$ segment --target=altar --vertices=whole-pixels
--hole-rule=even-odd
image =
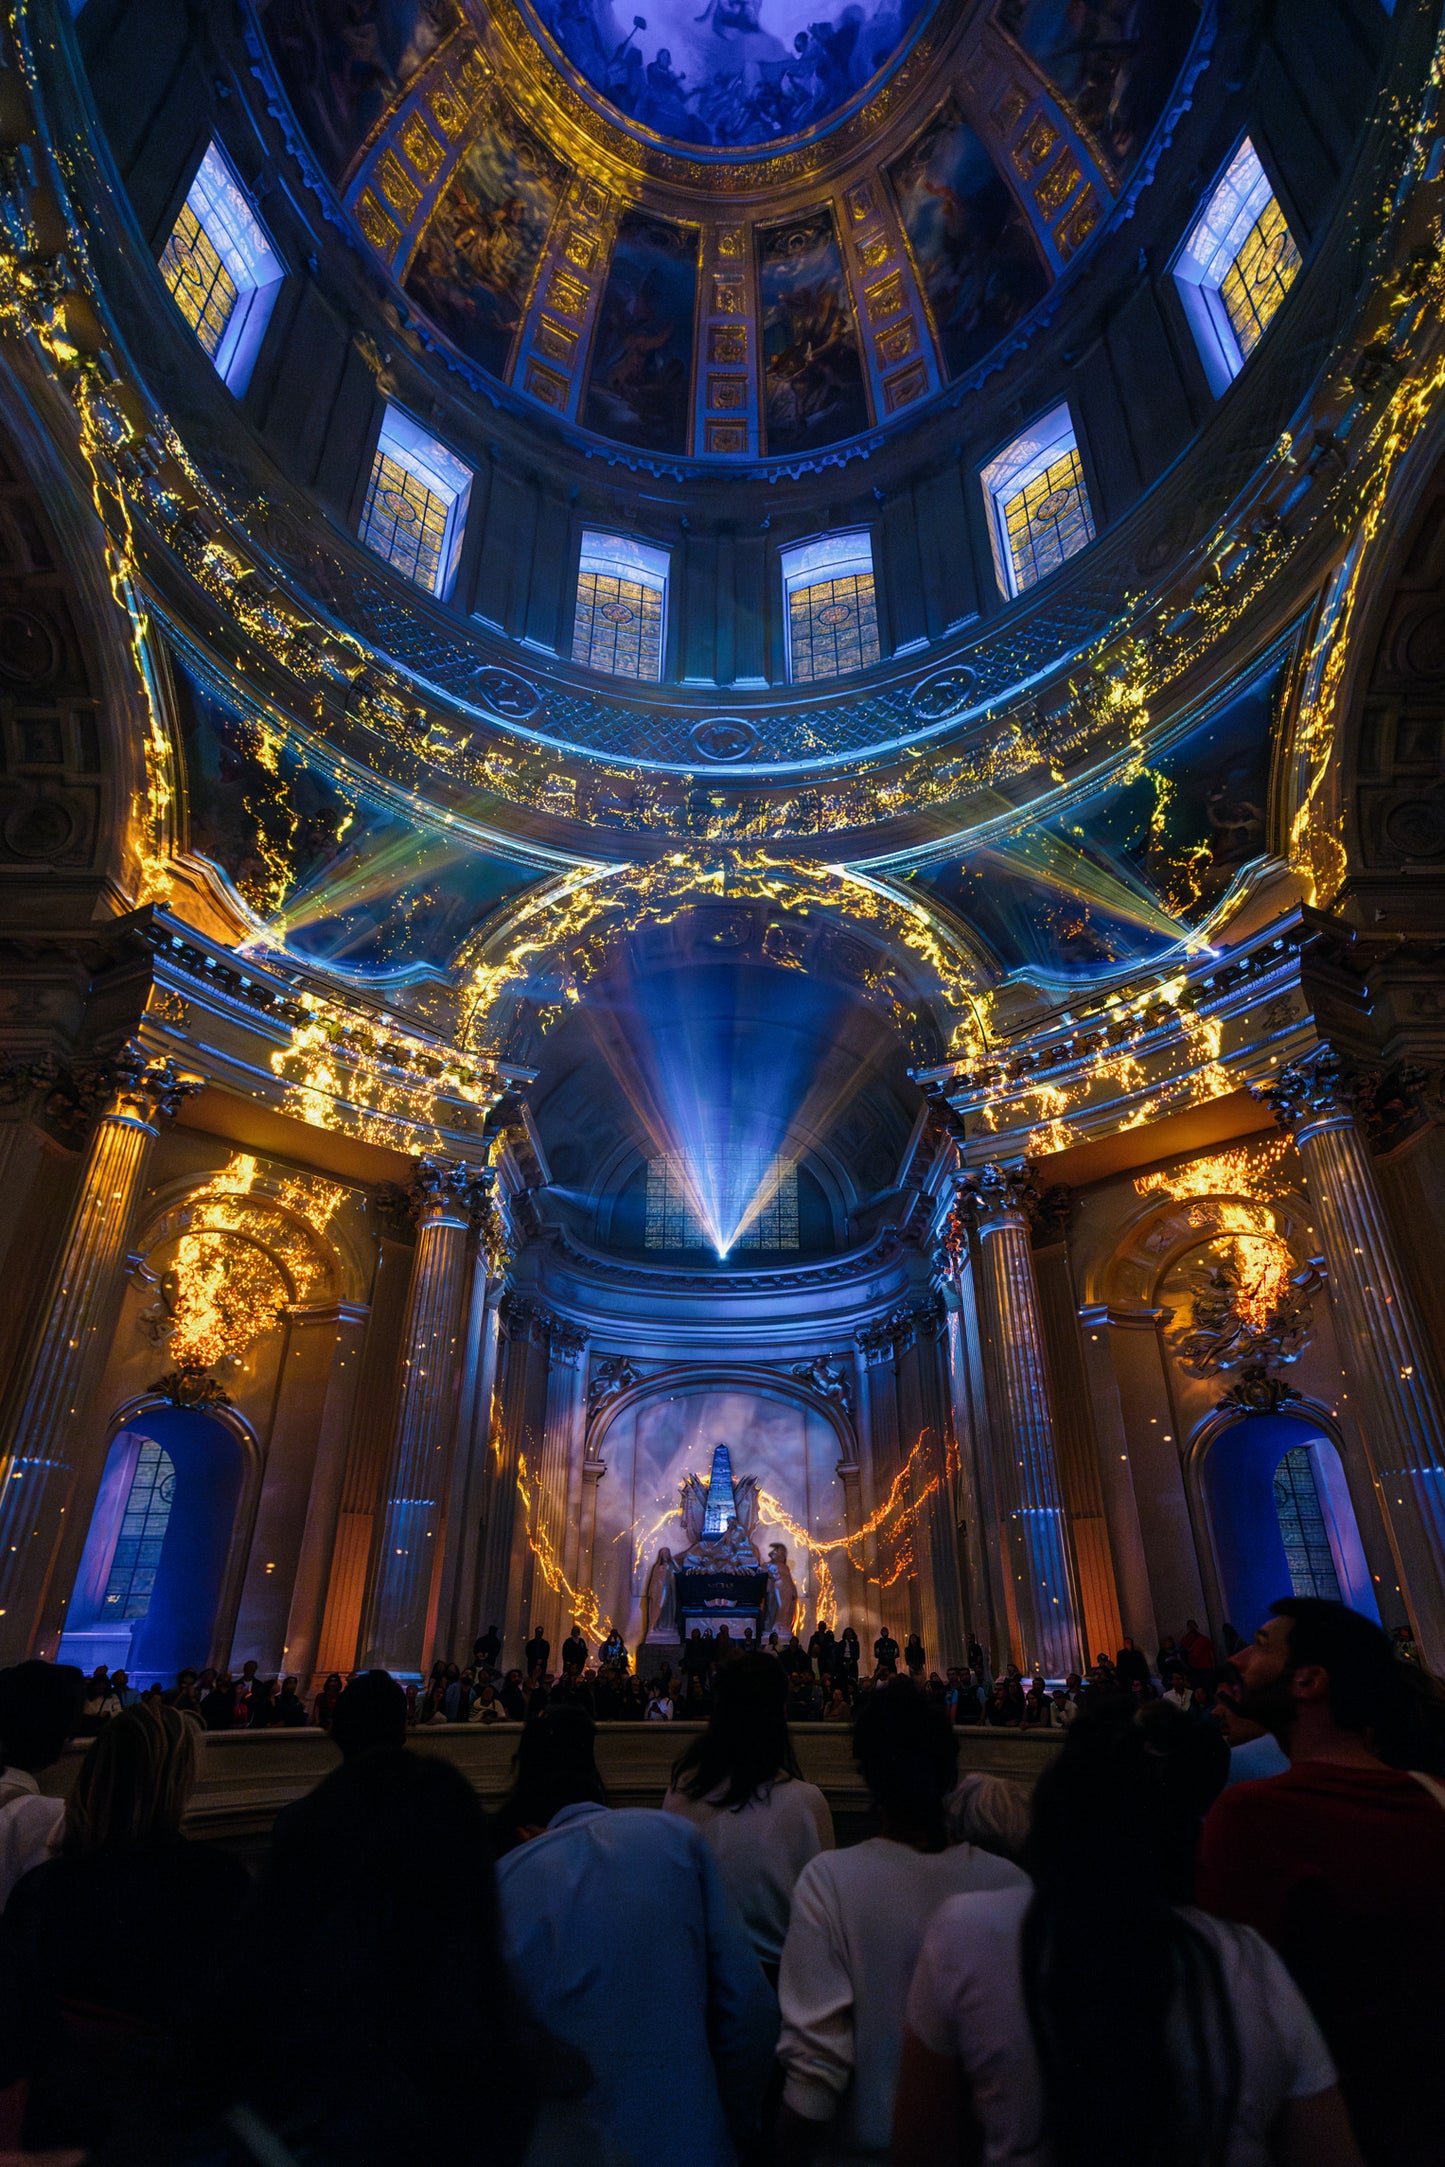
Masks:
[[[660,1548],[649,1572],[644,1597],[643,1646],[669,1659],[695,1629],[714,1634],[724,1625],[735,1643],[750,1629],[759,1645],[774,1631],[786,1643],[796,1622],[798,1600],[785,1546],[773,1544],[764,1562],[753,1539],[761,1511],[755,1478],[734,1478],[729,1447],[720,1442],[714,1447],[708,1482],[691,1473],[681,1485],[679,1516],[688,1545],[676,1558],[669,1547]]]

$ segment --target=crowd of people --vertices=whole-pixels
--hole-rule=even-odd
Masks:
[[[692,2167],[955,2167],[977,2161],[1060,2167],[1416,2167],[1437,2159],[1445,2112],[1445,1690],[1371,1622],[1335,1603],[1290,1598],[1226,1662],[1181,1644],[1187,1702],[1119,1658],[1063,1690],[1074,1713],[1034,1787],[958,1769],[962,1727],[922,1666],[881,1657],[858,1687],[852,1745],[876,1812],[876,1834],[839,1849],[825,1795],[802,1776],[789,1726],[795,1674],[774,1652],[750,1647],[707,1664],[708,1720],[677,1756],[660,1810],[613,1810],[596,1762],[596,1718],[576,1690],[591,1664],[536,1668],[507,1796],[491,1816],[452,1762],[409,1742],[407,1693],[384,1671],[357,1674],[330,1699],[327,1722],[340,1765],[279,1815],[255,1880],[219,1846],[189,1838],[183,1825],[207,1722],[180,1688],[126,1702],[99,1723],[65,1802],[42,1795],[39,1779],[77,1733],[89,1693],[77,1670],[31,1661],[0,1676],[0,2142],[72,2167],[390,2167],[400,2157],[490,2167],[643,2167],[661,2152]],[[1280,1772],[1254,1778],[1247,1757],[1266,1740]],[[1214,1680],[1217,1707],[1201,1718],[1193,1695]]]

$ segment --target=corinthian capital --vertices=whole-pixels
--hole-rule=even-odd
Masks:
[[[1306,1055],[1285,1067],[1271,1083],[1250,1086],[1252,1095],[1269,1107],[1278,1125],[1288,1134],[1330,1119],[1349,1117],[1355,1108],[1356,1080],[1344,1068],[1333,1048],[1324,1042]]]
[[[1027,1227],[1037,1192],[1030,1162],[1007,1165],[1001,1162],[989,1162],[957,1176],[956,1192],[959,1211],[964,1220],[981,1231],[1011,1224]]]
[[[110,1066],[110,1098],[105,1110],[108,1115],[130,1118],[154,1126],[174,1119],[185,1099],[205,1091],[206,1079],[178,1068],[170,1056],[152,1057],[136,1044],[126,1046]]]
[[[486,1212],[496,1177],[494,1170],[438,1157],[423,1157],[418,1161],[416,1173],[408,1191],[408,1203],[412,1216],[419,1221],[433,1213],[463,1216],[473,1225],[480,1223]]]

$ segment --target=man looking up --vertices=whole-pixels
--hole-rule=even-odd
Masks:
[[[1389,1764],[1384,1757],[1410,1726],[1406,1703],[1431,1682],[1396,1662],[1382,1629],[1339,1603],[1295,1597],[1273,1604],[1270,1618],[1230,1662],[1240,1678],[1239,1712],[1272,1733],[1290,1760],[1287,1772],[1227,1788],[1204,1822],[1198,1898],[1206,1910],[1256,1927],[1286,1960],[1325,2034],[1363,2154],[1372,2167],[1421,2167],[1437,2161],[1445,2110],[1445,1961],[1445,1785]],[[1416,1724],[1414,1754],[1425,1733]]]

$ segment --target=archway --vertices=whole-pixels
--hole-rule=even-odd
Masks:
[[[247,1460],[237,1426],[217,1411],[159,1405],[134,1413],[110,1444],[60,1648],[60,1660],[78,1663],[89,1673],[99,1662],[140,1677],[172,1677],[181,1667],[206,1665],[212,1655]]]
[[[1202,1467],[1202,1484],[1225,1618],[1247,1635],[1265,1614],[1271,1601],[1290,1594],[1334,1597],[1374,1618],[1379,1614],[1339,1451],[1321,1423],[1303,1413],[1247,1415],[1222,1427],[1208,1445]]]

